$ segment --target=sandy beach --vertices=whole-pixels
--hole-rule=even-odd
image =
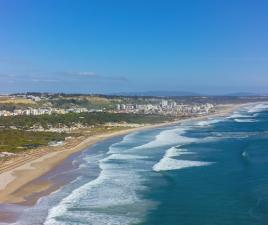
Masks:
[[[165,123],[152,125],[148,125],[136,128],[132,128],[124,130],[91,136],[83,140],[76,140],[76,143],[71,146],[66,146],[60,150],[52,152],[45,152],[40,155],[34,155],[19,162],[10,163],[7,167],[0,169],[0,203],[23,203],[32,193],[38,193],[49,194],[45,191],[51,187],[51,184],[47,182],[45,183],[33,185],[31,182],[37,179],[41,176],[47,173],[60,164],[70,156],[75,153],[83,150],[95,144],[100,141],[117,136],[125,135],[132,132],[146,129],[150,129],[177,124],[188,121],[197,120],[204,120],[213,117],[225,116],[245,105],[246,104],[234,104],[230,105],[226,105],[218,108],[217,112],[209,115],[204,115],[196,117]]]

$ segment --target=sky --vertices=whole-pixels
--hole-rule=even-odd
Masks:
[[[8,93],[32,91],[47,92],[93,93],[141,92],[146,91],[188,91],[207,94],[226,94],[236,92],[245,92],[268,93],[268,1],[264,0],[41,0],[0,0],[0,93]]]

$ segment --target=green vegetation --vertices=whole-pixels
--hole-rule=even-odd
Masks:
[[[18,105],[16,104],[27,105],[34,105],[35,103],[35,102],[29,99],[17,97],[16,98],[8,97],[0,97],[0,104],[11,104]]]
[[[18,98],[4,97],[0,97],[0,110],[3,110],[12,111],[16,109],[24,109],[29,107],[33,107],[33,108],[37,107],[37,104],[31,100],[30,99],[22,98]]]
[[[111,122],[120,123],[156,123],[168,121],[174,119],[173,117],[154,115],[126,114],[107,113],[99,112],[92,113],[70,113],[61,115],[59,114],[50,115],[28,116],[0,117],[0,152],[11,152],[15,153],[40,146],[47,146],[50,141],[62,141],[67,135],[70,136],[70,134],[51,132],[44,132],[26,131],[35,126],[41,126],[46,129],[50,127],[59,127],[64,126],[71,127],[78,123],[87,126],[91,126],[91,129],[85,129],[84,134],[87,135],[93,135],[99,133],[108,132],[125,129],[124,127],[104,127],[105,123]],[[76,133],[71,134],[71,136],[76,135],[81,135],[81,130]]]
[[[62,133],[42,132],[35,132],[18,130],[6,129],[1,129],[0,132],[0,152],[12,152],[14,153],[22,151],[28,149],[35,148],[39,146],[47,146],[50,141],[63,141],[67,135],[67,134]]]
[[[50,115],[30,116],[3,117],[0,117],[0,127],[7,128],[12,126],[16,127],[20,129],[29,129],[34,126],[39,125],[46,129],[50,126],[54,127],[58,127],[64,125],[68,127],[72,127],[75,124],[79,123],[86,126],[98,125],[102,125],[109,122],[122,123],[136,123],[140,124],[147,123],[157,123],[174,120],[174,117],[170,116],[155,115],[133,114],[120,114],[112,113],[96,112],[91,113],[70,113],[61,115],[59,114]]]
[[[89,109],[115,109],[117,104],[157,104],[161,103],[159,98],[137,97],[132,97],[112,96],[62,96],[58,97],[55,97],[47,101],[49,101],[53,107],[58,108],[62,108],[79,107],[83,107]]]
[[[52,106],[56,108],[61,108],[80,107],[90,109],[104,109],[102,108],[110,109],[114,109],[116,105],[117,101],[115,100],[110,100],[106,98],[96,97],[83,97],[79,96],[81,97],[65,97],[55,98],[51,100],[49,100]]]

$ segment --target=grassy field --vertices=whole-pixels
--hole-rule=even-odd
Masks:
[[[117,123],[121,123],[150,124],[163,122],[173,120],[173,117],[157,115],[122,114],[102,113],[69,113],[62,115],[57,114],[55,115],[27,116],[4,117],[0,117],[0,152],[12,152],[14,153],[23,151],[41,146],[47,146],[50,141],[59,141],[64,140],[66,136],[95,135],[95,134],[109,132],[127,129],[126,127],[105,127],[106,123],[112,122]],[[81,128],[69,134],[53,132],[44,132],[26,131],[35,125],[41,125],[43,128],[65,126],[72,127],[76,124],[81,124],[85,126],[81,131]]]
[[[36,103],[30,99],[22,98],[17,98],[19,97],[14,98],[10,97],[0,97],[0,104],[18,104],[29,105],[33,105]]]
[[[64,140],[67,135],[63,133],[41,132],[36,132],[17,130],[7,129],[3,129],[1,130],[0,131],[0,152],[12,152],[14,153],[34,148],[41,146],[47,146],[50,141],[60,141]]]
[[[115,108],[115,104],[114,101],[104,98],[100,97],[86,96],[88,97],[81,96],[79,97],[63,97],[57,98],[50,100],[51,105],[58,108],[70,108],[70,106],[79,107],[84,107],[90,109],[101,109],[106,108],[110,109],[111,108]]]
[[[174,117],[169,116],[155,115],[130,114],[121,114],[105,113],[99,112],[101,113],[70,113],[62,115],[58,114],[54,115],[27,116],[4,117],[0,117],[0,126],[7,128],[11,126],[14,126],[21,129],[28,129],[35,125],[40,125],[44,128],[48,128],[48,125],[55,127],[59,127],[59,125],[63,125],[71,127],[75,124],[79,123],[88,126],[96,125],[97,126],[102,125],[106,123],[113,122],[118,123],[123,122],[127,123],[148,124],[158,123],[168,121],[174,120]]]

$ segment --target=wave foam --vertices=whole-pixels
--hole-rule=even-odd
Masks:
[[[257,120],[253,119],[234,119],[235,122],[242,123],[248,123],[257,122]]]
[[[264,104],[258,104],[249,109],[248,112],[251,113],[261,112],[267,110],[268,110],[268,104],[262,103]]]
[[[169,149],[168,149],[165,154],[163,158],[157,163],[153,166],[153,170],[157,172],[162,171],[175,170],[193,167],[204,166],[206,166],[212,164],[211,162],[192,161],[188,160],[181,160],[175,159],[172,157],[177,157],[181,155],[188,154],[193,154],[193,152],[188,152],[188,151],[184,149],[180,149],[173,147]]]
[[[161,171],[176,170],[193,167],[206,166],[212,164],[211,162],[192,161],[186,160],[180,160],[169,158],[162,158],[160,162],[155,165],[154,164],[153,170],[157,172]]]
[[[131,133],[123,137],[123,139],[119,142],[113,144],[109,146],[109,149],[108,154],[111,154],[116,153],[121,150],[122,146],[126,144],[130,144],[135,142],[136,140],[135,136],[136,136],[138,132],[135,132]]]
[[[232,119],[241,118],[248,118],[252,116],[244,114],[240,113],[236,113],[238,112],[235,113],[228,117],[228,118]]]
[[[136,147],[133,149],[138,149],[151,148],[165,146],[169,145],[182,144],[190,143],[195,141],[196,139],[183,136],[182,136],[184,132],[185,134],[186,128],[181,127],[179,128],[168,130],[163,131],[158,135],[157,135],[155,139],[152,141],[143,145]]]
[[[44,225],[90,224],[93,225],[122,225],[131,224],[139,222],[137,218],[142,218],[146,213],[148,208],[152,208],[155,203],[140,198],[137,192],[146,190],[146,187],[142,184],[145,178],[138,173],[144,169],[139,165],[146,165],[147,161],[144,160],[148,157],[128,154],[111,154],[99,161],[99,166],[101,170],[100,174],[96,179],[85,184],[72,191],[67,197],[63,198],[59,204],[50,209]],[[123,160],[119,163],[114,160]]]
[[[149,158],[147,156],[143,156],[128,154],[112,154],[106,158],[102,160],[102,162],[112,160],[134,160],[145,159]]]
[[[198,126],[209,126],[209,125],[217,123],[222,121],[224,119],[212,119],[210,120],[200,121],[195,124]]]

